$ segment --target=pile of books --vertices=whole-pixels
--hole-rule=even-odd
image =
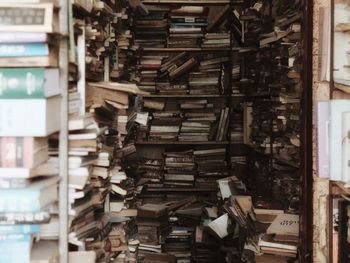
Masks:
[[[165,152],[164,155],[165,159],[164,172],[164,186],[173,187],[191,187],[194,185],[195,177],[195,170],[196,168],[194,160],[193,151],[189,151],[181,152]]]
[[[149,10],[150,12],[146,15],[138,16],[134,23],[135,37],[135,45],[145,47],[166,47],[166,41],[168,26],[168,21],[166,17],[166,12],[162,11],[155,11]]]
[[[142,137],[145,139],[152,141],[160,140],[161,141],[223,141],[227,140],[227,134],[229,123],[229,108],[227,107],[223,108],[220,113],[216,113],[212,107],[213,105],[205,99],[195,100],[178,100],[178,111],[154,111],[148,126],[149,126],[148,138]]]
[[[179,226],[179,225],[174,224],[171,229],[170,233],[167,237],[164,246],[164,252],[174,256],[176,257],[177,261],[186,262],[190,263],[191,261],[191,243],[193,239],[193,237],[194,227]]]
[[[274,198],[282,202],[285,207],[292,207],[297,210],[295,197],[300,190],[299,183],[300,151],[300,110],[301,84],[300,73],[302,68],[300,56],[300,22],[299,3],[292,2],[277,12],[273,28],[263,24],[259,32],[260,48],[256,53],[256,65],[248,64],[248,72],[255,74],[259,72],[260,76],[253,85],[247,84],[260,96],[252,104],[252,125],[251,142],[256,151],[271,159],[270,163],[262,160],[261,155],[253,158],[261,160],[256,163],[256,172],[260,175],[256,177],[273,180],[275,186],[264,190],[268,192],[273,192]],[[269,60],[269,65],[263,62]],[[268,45],[272,49],[265,49]],[[273,75],[273,79],[268,78]]]
[[[142,205],[137,208],[137,214],[136,223],[138,231],[138,237],[140,242],[139,251],[139,256],[142,260],[144,252],[162,253],[162,244],[164,244],[166,238],[170,231],[170,226],[169,219],[168,210],[167,206],[160,204],[155,204],[147,203]]]
[[[176,9],[172,9],[169,14],[169,36],[167,40],[167,47],[171,48],[174,47],[197,47],[200,45],[204,29],[208,26],[206,11],[207,11],[204,7],[196,6],[183,6]]]
[[[243,143],[244,141],[244,128],[243,130],[244,125],[244,121],[243,108],[241,103],[235,105],[231,108],[230,125],[230,139],[232,143]]]
[[[219,70],[212,69],[208,71],[204,71],[204,65],[203,61],[200,62],[200,66],[202,69],[202,71],[196,72],[190,72],[188,80],[189,84],[189,94],[194,94],[192,95],[201,94],[219,94],[221,93],[220,78],[221,72],[220,65],[218,69]]]
[[[85,28],[85,39],[86,53],[85,57],[86,65],[86,79],[93,81],[101,81],[104,77],[104,69],[105,59],[110,55],[115,55],[115,50],[116,34],[112,30],[112,24],[116,21],[118,21],[118,15],[123,19],[123,14],[115,11],[113,6],[111,6],[105,2],[101,1],[96,1],[92,3],[92,9],[90,14],[90,19],[86,20],[83,24]],[[126,46],[128,43],[124,43]]]
[[[197,166],[198,176],[195,183],[195,186],[200,188],[201,187],[216,188],[216,180],[224,177],[228,176],[227,164],[226,159],[226,150],[225,146],[220,148],[205,148],[198,150],[194,151],[195,162]]]
[[[178,137],[178,134],[180,130],[181,120],[182,122],[181,118],[173,117],[174,118],[164,117],[155,117],[153,114],[153,119],[151,123],[150,122],[149,136],[149,140],[153,140],[172,141],[176,141]]]
[[[295,214],[283,213],[276,215],[266,230],[266,233],[261,234],[259,237],[258,245],[262,253],[291,258],[295,258],[297,252],[299,233],[299,216]],[[257,216],[257,220],[264,217],[263,211],[258,211],[261,213]],[[267,210],[267,214],[269,213]]]
[[[58,240],[58,168],[49,160],[48,137],[60,130],[60,101],[59,70],[57,66],[58,44],[53,42],[48,33],[57,32],[53,20],[58,19],[52,3],[21,4],[17,3],[0,3],[1,16],[0,27],[0,116],[1,120],[0,131],[0,262],[19,262],[28,263],[36,261],[58,260],[58,242],[48,240]]]
[[[158,70],[160,70],[163,59],[163,56],[142,56],[140,60],[140,64],[138,67],[139,73],[139,78],[137,82],[140,89],[147,92],[155,93],[156,91],[156,82],[158,75]]]
[[[222,255],[220,258],[220,253],[218,253],[219,249],[219,242],[218,244],[217,239],[208,233],[203,226],[197,226],[196,229],[194,237],[194,242],[192,246],[192,258],[197,262],[213,262],[211,263],[217,262],[222,259]]]
[[[206,33],[204,36],[202,43],[202,48],[226,48],[230,47],[230,33],[228,32],[223,32],[221,33]]]
[[[146,184],[150,187],[161,187],[163,186],[162,179],[163,159],[154,159],[144,158],[138,165],[139,177],[138,184]]]

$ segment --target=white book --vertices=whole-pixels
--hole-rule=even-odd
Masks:
[[[347,187],[350,183],[350,133],[350,112],[347,112],[342,114],[342,139],[343,137],[342,144],[342,156],[341,154],[342,162],[342,181],[346,183],[348,185],[346,185]]]
[[[278,214],[266,231],[267,234],[271,234],[288,235],[298,236],[299,234],[299,215],[295,214]]]
[[[89,263],[95,263],[96,257],[96,252],[94,251],[76,251],[74,252],[69,252],[69,262],[72,263],[82,263],[80,262]]]
[[[330,103],[330,163],[330,179],[336,181],[342,181],[342,148],[344,137],[342,137],[342,118],[342,114],[346,112],[350,112],[350,100],[331,100]]]
[[[23,100],[9,99],[4,99],[0,100],[0,136],[29,136],[44,137],[57,131],[60,129],[60,106],[61,100],[60,96],[56,96],[46,99],[27,99]]]
[[[224,214],[215,220],[209,223],[208,226],[211,230],[215,232],[221,239],[225,237],[230,233],[228,233],[229,217],[227,213],[225,214]]]

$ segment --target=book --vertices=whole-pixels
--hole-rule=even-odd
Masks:
[[[28,224],[38,224],[47,223],[49,222],[51,217],[50,212],[46,211],[42,211],[38,212],[12,212],[0,213],[0,225],[9,225]]]
[[[299,234],[299,215],[293,214],[278,214],[277,216],[268,228],[266,232],[268,234],[291,235],[294,236],[298,236]]]
[[[39,225],[37,224],[25,224],[21,225],[0,225],[0,231],[1,235],[18,234],[35,234],[39,233],[40,229]]]
[[[229,235],[229,229],[228,227],[230,223],[230,219],[227,213],[226,213],[214,220],[208,224],[208,228],[218,237],[221,239]]]
[[[342,158],[339,157],[342,156],[342,144],[343,146],[342,127],[343,113],[350,112],[350,106],[347,100],[331,100],[329,106],[330,118],[329,116],[330,124],[329,144],[330,160],[329,162],[330,166],[330,179],[336,181],[343,181],[342,174]]]
[[[61,99],[58,95],[47,99],[28,99],[24,100],[8,99],[0,99],[0,121],[3,125],[0,126],[0,136],[30,136],[43,137],[59,130],[60,126],[60,105]]]
[[[46,138],[28,137],[0,137],[0,167],[5,168],[16,167],[31,168],[35,167],[42,163],[48,159],[48,144]]]
[[[29,68],[18,68],[14,69],[6,68],[0,68],[0,99],[28,99],[32,98],[34,99],[51,97],[60,94],[59,78],[59,69]]]
[[[164,205],[158,204],[154,204],[148,203],[138,207],[138,217],[159,217],[167,213],[167,207]]]
[[[3,253],[0,253],[0,262],[13,263],[19,263],[17,262],[26,263],[30,263],[30,256],[32,240],[31,235],[25,234],[15,234],[11,235],[0,235],[0,251]]]
[[[0,58],[22,57],[37,57],[48,56],[49,54],[49,49],[48,44],[44,43],[30,43],[26,44],[0,44]]]
[[[30,263],[54,263],[58,261],[58,256],[59,258],[58,251],[58,242],[56,241],[41,240],[39,241],[34,243],[31,252],[31,258]]]
[[[75,251],[73,252],[69,252],[68,256],[69,258],[69,262],[72,263],[78,263],[82,262],[89,263],[95,263],[96,257],[96,252],[94,251]]]
[[[13,212],[37,212],[48,205],[57,200],[58,196],[57,191],[58,193],[57,187],[58,177],[41,180],[33,184],[29,188],[21,189],[4,189],[0,190],[0,213]]]
[[[58,32],[58,28],[57,17],[55,19],[54,11],[54,7],[53,3],[5,3],[1,2],[0,5],[1,18],[0,21],[0,32],[45,32],[47,33]]]
[[[45,162],[33,168],[26,168],[12,167],[8,168],[0,167],[0,178],[4,179],[18,178],[27,179],[42,176],[52,176],[58,174],[58,167],[55,167],[52,163],[48,162]]]
[[[128,93],[124,91],[120,91],[106,88],[88,84],[86,90],[86,106],[88,107],[94,104],[100,105],[104,105],[105,100],[107,99],[110,101],[119,103],[123,105],[128,105]]]
[[[350,140],[349,136],[350,132],[350,112],[346,112],[342,113],[342,138],[344,138],[342,141],[342,181],[346,183],[345,187],[349,186],[350,180],[350,173],[349,175],[350,169],[350,162],[349,158],[350,154]]]
[[[0,43],[4,44],[13,43],[40,43],[49,42],[49,38],[48,34],[39,32],[0,32]]]

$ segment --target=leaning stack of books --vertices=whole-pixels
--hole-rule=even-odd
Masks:
[[[0,258],[0,262],[14,263],[19,262],[28,263],[34,260],[46,260],[57,257],[58,253],[57,242],[45,241],[39,241],[36,237],[57,239],[58,231],[48,231],[49,227],[43,227],[43,224],[57,225],[57,217],[52,214],[57,214],[58,186],[57,170],[49,160],[48,145],[48,136],[60,130],[60,98],[59,71],[57,65],[58,46],[52,43],[48,33],[55,32],[54,21],[57,17],[52,3],[38,4],[0,3],[0,114]],[[49,69],[44,67],[53,67]]]

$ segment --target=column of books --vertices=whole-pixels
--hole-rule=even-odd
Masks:
[[[257,52],[253,52],[246,56],[245,72],[247,73],[244,83],[247,97],[252,102],[246,107],[247,119],[251,117],[251,131],[249,140],[252,150],[249,158],[252,177],[248,184],[254,203],[253,216],[255,238],[250,239],[246,244],[245,248],[251,253],[255,254],[255,262],[265,262],[269,260],[278,260],[283,263],[296,257],[298,244],[299,226],[300,177],[299,173],[300,161],[300,108],[301,86],[300,72],[302,68],[301,59],[300,24],[301,18],[300,3],[296,1],[278,1],[271,6],[268,4],[251,6],[245,16],[249,41],[253,41],[255,34]],[[288,222],[287,226],[280,222]]]
[[[134,218],[136,214],[134,199],[135,185],[133,179],[128,177],[125,172],[133,162],[135,147],[127,143],[129,115],[129,107],[132,103],[133,94],[140,92],[134,84],[122,84],[115,82],[101,81],[109,77],[116,80],[128,73],[128,68],[123,67],[127,64],[125,51],[128,47],[131,35],[128,29],[128,14],[131,8],[125,3],[116,3],[112,1],[100,1],[89,4],[77,0],[73,5],[75,24],[84,27],[86,36],[86,66],[85,109],[88,113],[83,116],[71,116],[69,140],[70,150],[70,177],[71,227],[69,236],[70,240],[70,262],[136,262],[138,241],[135,235]],[[76,81],[71,81],[72,98],[77,92]]]
[[[54,160],[49,160],[48,136],[57,133],[60,128],[60,88],[58,62],[58,43],[53,34],[58,32],[56,27],[58,14],[52,3],[42,3],[28,4],[2,1],[0,7],[0,138],[0,262],[9,263],[50,262],[57,260],[58,252],[58,175],[58,170]]]

